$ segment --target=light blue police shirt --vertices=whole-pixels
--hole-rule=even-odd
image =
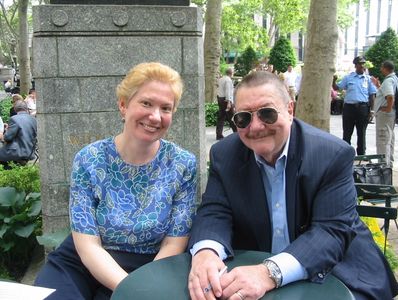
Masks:
[[[376,88],[372,82],[369,75],[365,74],[357,74],[356,72],[352,72],[344,77],[337,85],[339,89],[343,89],[346,91],[344,99],[344,102],[348,104],[355,104],[361,102],[368,103],[369,95],[374,94],[377,92]]]

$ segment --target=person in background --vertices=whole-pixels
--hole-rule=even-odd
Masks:
[[[296,93],[295,99],[297,102],[301,88],[302,77],[303,75],[304,65],[301,65],[301,71],[297,76],[295,81]]]
[[[245,77],[236,88],[235,95],[236,112],[233,118],[239,133],[230,135],[212,146],[210,153],[210,165],[207,186],[194,222],[188,247],[192,255],[192,262],[188,280],[188,289],[193,300],[213,299],[217,298],[236,300],[261,298],[265,293],[299,280],[322,283],[329,274],[333,274],[349,288],[357,300],[382,299],[392,299],[398,292],[398,285],[385,257],[376,244],[369,230],[359,217],[356,210],[357,198],[352,171],[355,150],[342,140],[324,131],[293,118],[293,103],[279,78],[267,72],[254,72]],[[224,260],[233,257],[236,249],[270,252],[272,256],[253,265],[236,267],[219,277],[218,272],[225,267]]]
[[[221,77],[218,81],[217,99],[219,108],[217,120],[216,131],[216,139],[219,140],[224,138],[223,133],[223,128],[225,120],[228,122],[233,132],[236,132],[236,127],[234,123],[233,123],[231,119],[233,115],[234,111],[234,100],[233,98],[234,88],[232,80],[233,72],[233,68],[227,68],[225,75]]]
[[[333,90],[345,90],[344,104],[343,109],[343,139],[349,144],[351,144],[351,137],[355,126],[357,135],[357,147],[356,151],[357,155],[364,155],[366,152],[366,131],[369,120],[371,116],[371,111],[370,109],[373,105],[374,96],[376,93],[376,89],[371,80],[369,75],[365,74],[365,66],[366,61],[363,56],[354,57],[353,63],[355,66],[355,71],[343,77],[343,79],[337,84],[337,76],[333,76]]]
[[[2,144],[1,144],[3,139],[4,129],[5,129],[5,125],[1,117],[0,115],[0,148]]]
[[[21,95],[17,94],[13,94],[12,97],[11,102],[12,100],[12,107],[10,109],[10,117],[11,117],[17,114],[17,112],[15,110],[15,103],[18,101],[23,101],[23,97]]]
[[[26,97],[24,101],[26,102],[30,113],[32,116],[36,116],[36,93],[35,89],[30,89],[29,92],[28,96]]]
[[[119,109],[124,130],[116,136],[95,142],[85,147],[77,153],[72,166],[70,193],[70,219],[72,234],[53,252],[49,254],[47,262],[36,278],[35,285],[57,289],[47,299],[109,299],[112,292],[128,273],[149,262],[181,253],[185,251],[192,222],[196,209],[196,160],[194,155],[173,143],[163,139],[170,126],[182,94],[183,86],[180,76],[176,71],[165,65],[153,62],[140,64],[131,69],[116,89]]]
[[[382,84],[378,78],[372,77],[372,81],[378,90],[377,91],[373,109],[375,113],[376,123],[376,142],[377,154],[385,154],[386,164],[391,167],[393,167],[394,157],[394,151],[395,137],[394,130],[395,124],[396,108],[394,104],[394,97],[398,82],[398,79],[395,73],[395,67],[392,61],[387,60],[382,63],[380,70],[384,77],[385,77]]]
[[[296,85],[297,73],[293,70],[293,66],[291,65],[289,65],[287,70],[284,74],[284,80],[286,87],[287,87],[290,98],[293,102],[295,102],[296,92],[297,90]]]
[[[12,84],[11,79],[9,79],[5,82],[4,86],[5,90],[6,93],[10,93],[12,88]]]
[[[14,108],[17,114],[11,117],[10,118],[7,129],[2,138],[4,145],[0,150],[0,163],[8,167],[8,163],[12,161],[17,162],[30,160],[33,156],[36,143],[37,131],[37,124],[36,119],[29,115],[26,103],[21,100],[15,102]]]

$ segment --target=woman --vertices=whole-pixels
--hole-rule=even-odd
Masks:
[[[162,139],[170,126],[182,93],[182,81],[177,72],[161,63],[143,63],[134,67],[117,87],[118,106],[124,124],[122,133],[115,137],[95,142],[82,149],[75,157],[71,178],[70,201],[70,219],[73,239],[69,236],[58,249],[50,254],[47,262],[34,284],[58,289],[48,299],[108,299],[115,288],[130,272],[148,262],[184,252],[187,244],[188,235],[196,208],[195,198],[196,186],[196,161],[194,155],[172,143]]]

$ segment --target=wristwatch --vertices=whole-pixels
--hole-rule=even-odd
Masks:
[[[277,264],[271,260],[265,259],[263,262],[263,263],[267,268],[269,272],[269,277],[275,282],[276,288],[278,288],[282,285],[283,277],[281,272]]]

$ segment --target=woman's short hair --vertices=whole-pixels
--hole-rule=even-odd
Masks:
[[[19,94],[16,94],[12,95],[12,103],[15,103],[16,101],[23,100],[23,97]]]
[[[183,82],[178,72],[166,65],[156,62],[151,62],[147,63],[142,63],[137,65],[130,70],[120,84],[116,87],[117,100],[124,101],[127,106],[130,100],[137,92],[142,85],[151,81],[158,81],[164,83],[169,84],[174,95],[174,111],[176,110],[182,95],[183,87]]]

